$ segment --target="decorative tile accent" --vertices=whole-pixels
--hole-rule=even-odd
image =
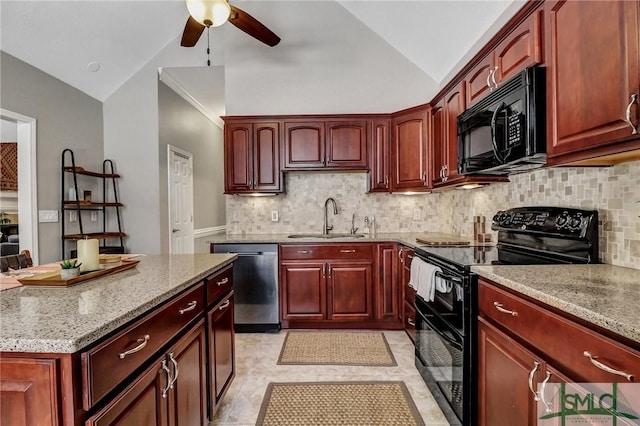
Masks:
[[[227,234],[255,234],[317,232],[322,231],[324,202],[329,196],[336,199],[339,211],[338,216],[329,211],[329,223],[334,225],[334,233],[350,232],[352,214],[356,214],[356,226],[362,231],[364,216],[375,217],[379,232],[438,232],[467,237],[473,235],[473,215],[483,215],[489,220],[499,210],[522,206],[557,206],[598,210],[600,221],[600,260],[605,263],[640,269],[640,160],[611,167],[542,169],[509,177],[511,183],[497,184],[474,190],[456,190],[440,193],[412,195],[392,194],[367,194],[369,176],[365,173],[285,173],[287,193],[271,197],[251,197],[227,196]],[[279,210],[280,222],[271,222],[271,210]],[[419,210],[421,219],[414,221],[414,210]]]

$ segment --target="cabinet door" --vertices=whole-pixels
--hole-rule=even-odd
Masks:
[[[324,122],[284,122],[284,129],[285,133],[284,142],[284,169],[290,169],[321,168],[325,167],[325,129]]]
[[[390,153],[391,153],[390,128],[391,123],[389,119],[373,120],[372,126],[371,139],[370,179],[370,192],[390,192],[390,168],[391,164]]]
[[[225,156],[225,192],[230,193],[252,190],[253,182],[253,167],[252,152],[253,148],[252,137],[252,125],[250,122],[234,123],[225,125],[224,158]]]
[[[571,160],[589,158],[586,149],[602,146],[614,141],[632,137],[632,129],[625,120],[627,107],[633,94],[639,95],[638,13],[639,3],[632,1],[550,1],[545,3],[546,59],[547,64],[548,154],[549,158],[574,153]],[[638,123],[638,103],[631,109],[633,122]]]
[[[141,425],[151,425],[164,426],[168,425],[168,406],[167,401],[169,389],[169,362],[163,357],[162,362],[156,362],[139,376],[124,390],[110,402],[87,420],[84,426],[118,426]]]
[[[398,253],[398,248],[396,244],[378,244],[377,249],[376,268],[377,274],[376,281],[376,319],[382,319],[397,320],[401,318],[400,311],[402,304],[400,287],[399,282],[399,271],[398,266],[399,262]]]
[[[430,128],[431,132],[432,154],[432,161],[433,163],[431,179],[433,185],[437,185],[443,181],[444,173],[444,166],[446,163],[447,155],[445,133],[445,118],[444,97],[439,102],[432,107],[430,115],[431,124]]]
[[[362,121],[336,122],[326,122],[326,129],[327,135],[326,144],[326,166],[331,168],[362,169],[366,169],[368,165],[367,156],[367,122],[363,119]]]
[[[392,124],[393,128],[392,141],[392,189],[397,190],[422,190],[430,188],[430,173],[428,167],[428,107],[423,110],[409,113],[394,118]]]
[[[445,96],[444,102],[445,111],[444,136],[445,160],[443,173],[444,181],[452,180],[459,176],[458,171],[458,149],[457,126],[457,118],[465,109],[464,83],[460,83],[457,87],[453,89]]]
[[[495,80],[498,85],[507,80],[526,68],[542,62],[542,47],[541,18],[542,10],[537,10],[531,15],[514,30],[494,49],[495,73]]]
[[[532,354],[519,344],[484,321],[480,317],[478,327],[478,374],[479,378],[478,425],[483,426],[501,426],[526,425],[535,426],[537,422],[537,408],[534,396],[529,387],[530,379],[532,388],[536,390],[540,372],[545,370],[545,365]]]
[[[335,262],[328,264],[328,298],[329,302],[328,311],[328,318],[334,320],[362,320],[371,319],[373,314],[372,303],[372,263],[361,263]]]
[[[325,263],[315,262],[282,262],[281,267],[281,311],[283,320],[297,319],[308,320],[321,320],[326,318],[326,272]]]
[[[234,299],[232,293],[208,312],[209,330],[209,359],[210,365],[209,369],[210,375],[210,405],[211,409],[210,418],[213,418],[215,411],[235,375],[235,351],[234,318]]]
[[[493,53],[491,53],[479,62],[465,77],[464,82],[466,86],[466,103],[469,107],[492,91],[491,73],[495,70],[493,55]]]
[[[255,123],[253,126],[253,145],[252,149],[253,155],[253,188],[257,191],[281,191],[281,179],[282,173],[280,169],[280,154],[279,123],[274,122],[268,123]]]
[[[0,360],[0,395],[2,406],[0,413],[0,424],[5,425],[25,426],[32,425],[61,425],[58,386],[58,372],[57,360],[51,359],[12,358],[4,355]]]
[[[169,419],[169,425],[173,426],[188,425],[203,425],[207,424],[206,399],[206,342],[204,320],[200,320],[196,325],[167,352],[166,358],[172,372],[173,380],[168,393]]]

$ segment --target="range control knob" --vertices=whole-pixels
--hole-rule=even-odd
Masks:
[[[577,215],[571,218],[570,219],[567,228],[571,230],[576,230],[580,229],[582,222],[582,217],[581,213],[578,213]]]
[[[564,211],[561,215],[557,217],[556,221],[556,225],[558,229],[560,229],[564,228],[567,224],[569,220],[569,217],[568,212]]]

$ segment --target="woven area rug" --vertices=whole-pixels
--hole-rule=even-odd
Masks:
[[[379,382],[325,382],[293,383],[269,383],[256,424],[266,426],[315,425],[394,426],[425,425],[404,383],[396,381]]]
[[[308,332],[296,331],[287,333],[278,361],[279,365],[306,365],[313,364],[336,365],[376,366],[397,366],[396,362],[383,333],[379,332],[322,332],[314,331]]]

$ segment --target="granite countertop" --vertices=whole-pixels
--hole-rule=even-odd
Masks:
[[[640,300],[640,270],[603,264],[584,265],[481,266],[472,267],[472,271],[479,275],[513,290],[599,326],[636,342],[640,342],[640,310],[637,305]]]
[[[320,243],[355,243],[360,242],[364,243],[369,242],[395,242],[414,247],[424,245],[416,242],[416,238],[421,237],[428,237],[434,239],[439,237],[448,238],[459,238],[463,240],[469,241],[470,245],[478,245],[478,243],[473,244],[473,237],[459,237],[448,234],[424,232],[410,233],[378,233],[374,236],[366,235],[364,237],[318,238],[289,238],[289,234],[223,234],[210,236],[206,243],[220,244],[225,243],[232,243],[236,244],[245,243]],[[303,234],[301,231],[296,234]]]
[[[65,288],[24,286],[4,291],[0,294],[0,351],[48,353],[73,353],[78,351],[158,305],[217,270],[232,262],[238,256],[233,254],[198,254],[194,255],[144,255],[135,268]]]

